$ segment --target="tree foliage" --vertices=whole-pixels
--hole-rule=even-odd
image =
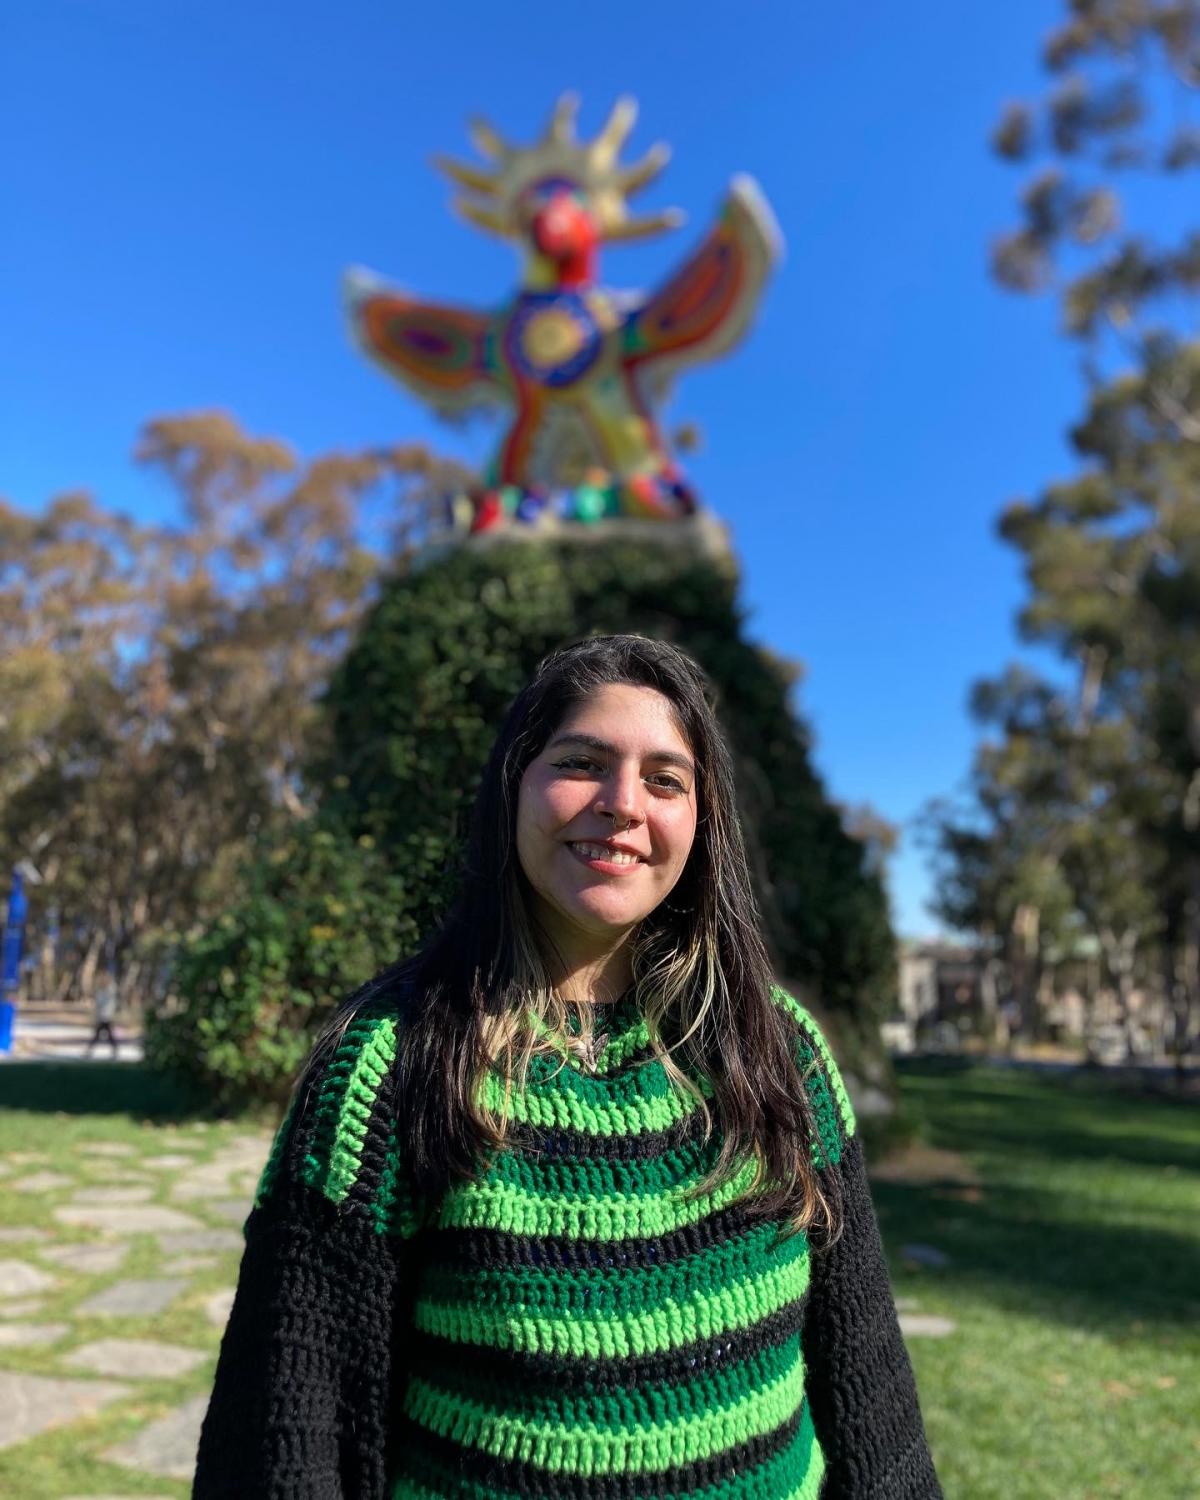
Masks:
[[[217,912],[254,837],[310,815],[298,773],[318,725],[313,703],[372,596],[386,555],[420,529],[445,466],[418,448],[329,456],[305,464],[282,442],[248,436],[226,415],[211,413],[151,420],[143,430],[136,456],[177,489],[181,519],[172,525],[145,525],[80,493],[59,497],[39,516],[0,503],[0,861],[31,860],[41,875],[35,915],[60,910],[68,965],[52,986],[59,995],[86,988],[100,952],[113,957],[128,995],[147,993],[147,951]],[[376,546],[362,532],[368,499],[381,511]]]
[[[1051,83],[1041,100],[1009,104],[996,127],[992,143],[999,156],[1027,167],[1018,226],[995,241],[992,264],[1000,283],[1024,292],[1054,288],[1060,296],[1067,331],[1085,337],[1132,328],[1181,295],[1200,292],[1200,234],[1194,225],[1169,230],[1173,215],[1163,209],[1181,176],[1196,190],[1192,175],[1200,164],[1200,123],[1195,100],[1200,87],[1200,7],[1192,0],[1068,0],[1064,22],[1046,39],[1042,59]]]
[[[1071,433],[1081,472],[1005,509],[998,531],[1021,555],[1029,592],[1017,621],[1023,640],[1056,653],[1062,669],[1042,677],[1022,667],[976,686],[973,707],[990,734],[978,750],[965,806],[931,808],[927,825],[938,863],[938,907],[944,919],[983,934],[1008,960],[1010,980],[1028,1018],[1044,964],[1083,937],[1095,943],[1127,1019],[1134,982],[1166,996],[1175,1017],[1174,1043],[1182,1048],[1200,1016],[1200,347],[1196,338],[1195,295],[1200,289],[1200,231],[1194,223],[1157,238],[1124,217],[1126,199],[1167,227],[1180,217],[1134,178],[1173,180],[1200,164],[1195,118],[1200,102],[1200,5],[1072,0],[1067,21],[1046,45],[1045,62],[1056,81],[1040,104],[1009,109],[994,140],[1000,154],[1025,163],[1051,161],[1025,187],[1022,227],[998,243],[995,266],[1002,283],[1024,290],[1054,284],[1061,298],[1066,329],[1092,345],[1088,410]]]

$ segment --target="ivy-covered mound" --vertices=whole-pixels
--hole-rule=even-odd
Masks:
[[[507,705],[548,650],[586,634],[634,631],[676,642],[699,660],[719,691],[719,711],[735,753],[743,815],[768,933],[781,977],[802,989],[832,1022],[844,1049],[872,1074],[880,1019],[894,991],[894,949],[881,882],[865,868],[863,846],[846,834],[810,763],[807,732],[787,706],[792,670],[745,637],[732,561],[687,545],[679,540],[560,538],[463,546],[389,583],[327,689],[325,750],[310,772],[321,791],[326,863],[339,871],[338,911],[329,918],[307,863],[299,877],[290,859],[264,860],[256,870],[250,907],[231,914],[185,953],[177,987],[185,1007],[157,1030],[151,1054],[183,1066],[223,1097],[285,1094],[305,1045],[340,996],[430,930],[453,890],[457,850],[488,749]],[[360,858],[372,862],[370,877],[346,878]],[[355,944],[354,962],[341,958]]]

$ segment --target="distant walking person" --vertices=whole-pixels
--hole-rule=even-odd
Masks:
[[[115,978],[110,972],[104,971],[96,982],[93,1000],[95,1029],[85,1054],[90,1058],[94,1047],[105,1037],[111,1046],[114,1059],[119,1056],[119,1043],[114,1027],[118,1001],[118,993]]]

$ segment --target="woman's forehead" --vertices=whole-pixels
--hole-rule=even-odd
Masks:
[[[648,686],[621,683],[605,685],[595,690],[585,699],[571,705],[550,737],[550,744],[572,733],[606,741],[611,745],[643,752],[652,747],[678,751],[692,749],[676,706],[661,691]]]

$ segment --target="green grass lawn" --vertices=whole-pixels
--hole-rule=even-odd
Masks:
[[[964,1064],[906,1063],[901,1088],[934,1148],[962,1155],[967,1172],[918,1172],[930,1181],[877,1181],[872,1189],[892,1261],[895,1295],[916,1300],[920,1311],[953,1317],[958,1329],[946,1338],[909,1340],[927,1426],[947,1500],[1100,1500],[1194,1500],[1200,1493],[1200,1111],[1197,1101],[1119,1092],[1100,1079],[1050,1077]],[[915,1241],[948,1254],[951,1264],[935,1271],[906,1262],[900,1248]]]
[[[910,1340],[928,1431],[948,1500],[1190,1500],[1200,1494],[1200,1107],[1194,1102],[1121,1094],[1096,1081],[1068,1081],[967,1065],[920,1063],[902,1069],[903,1096],[925,1128],[927,1145],[873,1186],[899,1297],[957,1322],[952,1335]],[[170,1091],[144,1069],[97,1064],[0,1068],[0,1225],[38,1228],[59,1243],[97,1239],[95,1231],[61,1225],[52,1212],[75,1188],[23,1194],[14,1185],[29,1173],[56,1171],[78,1186],[110,1182],[117,1173],[154,1181],[154,1201],[171,1206],[172,1174],[143,1165],[149,1157],[176,1152],[203,1163],[264,1127],[189,1120]],[[143,1383],[100,1415],[0,1452],[0,1495],[18,1500],[59,1500],[73,1495],[187,1496],[185,1482],[144,1476],[102,1461],[102,1452],[207,1388],[219,1336],[203,1311],[208,1296],[233,1284],[238,1256],[228,1249],[192,1277],[186,1292],[156,1319],[75,1319],[75,1306],[116,1277],[54,1272],[59,1282],[32,1321],[69,1321],[71,1334],[53,1345],[0,1349],[0,1369],[64,1375],[63,1356],[84,1342],[109,1337],[151,1338],[206,1351],[205,1363],[179,1380]],[[166,1257],[150,1234],[135,1238],[120,1277],[160,1276]],[[951,1258],[942,1270],[923,1269],[906,1261],[901,1248],[913,1242],[934,1246]],[[88,1157],[79,1147],[99,1140],[131,1147],[127,1158]],[[38,1264],[37,1243],[0,1243],[0,1257]],[[231,1227],[197,1201],[177,1205],[206,1223]]]

